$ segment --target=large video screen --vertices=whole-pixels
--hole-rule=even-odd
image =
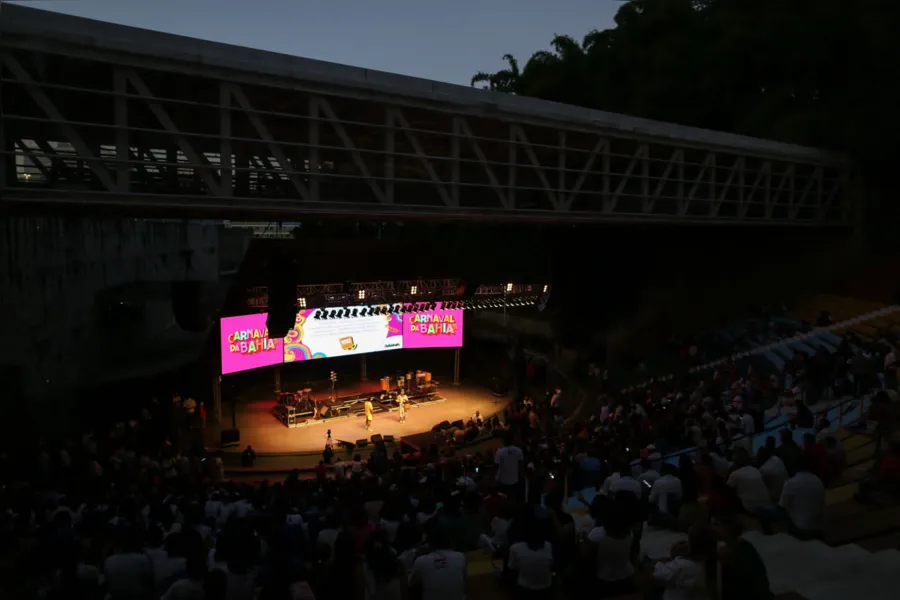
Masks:
[[[221,319],[221,351],[222,375],[240,371],[282,363],[284,358],[283,339],[268,340],[268,332],[266,324],[267,318],[266,312],[226,318]]]
[[[334,319],[315,319],[316,309],[306,309],[298,312],[295,326],[284,339],[269,340],[266,328],[267,313],[224,318],[221,322],[222,375],[275,364],[407,348],[461,347],[463,343],[463,310],[444,310],[440,302],[434,311]]]

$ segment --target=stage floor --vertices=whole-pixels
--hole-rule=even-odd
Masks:
[[[333,439],[354,442],[374,434],[391,435],[398,439],[403,437],[430,431],[434,425],[445,420],[450,421],[469,418],[478,410],[485,417],[496,413],[506,406],[507,398],[495,398],[488,389],[468,386],[445,386],[438,391],[443,400],[411,407],[407,415],[407,422],[400,424],[398,411],[376,414],[371,432],[366,432],[363,415],[319,421],[306,426],[287,428],[271,414],[275,403],[274,398],[259,400],[248,399],[238,403],[235,410],[236,423],[241,435],[240,447],[231,450],[241,452],[249,443],[258,454],[272,454],[319,453],[323,450],[327,430],[331,429]],[[337,392],[339,396],[377,392],[380,388],[379,381],[341,386]],[[207,443],[218,446],[219,428],[209,427],[207,431]],[[224,414],[226,426],[231,425],[227,406]]]

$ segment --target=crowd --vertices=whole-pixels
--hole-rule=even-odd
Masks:
[[[471,418],[458,442],[487,426],[503,440],[501,448],[468,452],[457,445],[435,446],[410,456],[378,442],[369,458],[344,460],[330,452],[310,480],[294,473],[281,483],[246,486],[225,482],[221,458],[198,445],[194,435],[176,435],[180,409],[151,405],[135,420],[59,445],[46,444],[3,457],[0,526],[3,533],[4,597],[200,600],[331,599],[399,600],[412,591],[425,600],[458,600],[482,591],[469,588],[468,561],[474,556],[490,557],[504,587],[519,598],[548,598],[561,588],[572,596],[613,597],[641,588],[666,600],[685,598],[759,599],[769,596],[765,568],[754,547],[739,537],[747,514],[760,521],[765,531],[783,528],[797,536],[818,537],[824,529],[825,485],[840,475],[845,463],[841,443],[824,421],[798,445],[789,428],[768,439],[758,452],[746,441],[765,426],[764,409],[780,402],[805,404],[843,385],[856,394],[876,388],[876,379],[853,367],[861,349],[850,340],[835,355],[797,356],[781,376],[759,377],[750,366],[726,365],[713,372],[691,374],[616,391],[598,369],[584,389],[558,387],[536,395],[534,381],[523,387],[499,421]],[[900,482],[900,449],[892,446],[862,489],[867,498]],[[640,542],[650,528],[679,530],[688,536],[664,558],[645,556]],[[579,419],[566,418],[563,394],[582,394],[591,400]],[[664,454],[687,447],[676,465],[661,461]],[[885,393],[874,405],[882,411],[893,402]],[[584,504],[584,512],[570,508],[572,494]]]

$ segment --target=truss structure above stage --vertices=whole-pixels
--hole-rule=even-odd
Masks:
[[[221,218],[294,219],[307,215],[334,215],[521,220],[766,224],[832,226],[852,224],[859,213],[846,159],[813,149],[600,112],[200,41],[5,5],[0,31],[0,83],[3,89],[0,134],[0,190],[3,201],[27,206],[64,205]]]
[[[428,279],[350,283],[309,284],[297,285],[297,308],[323,308],[334,306],[362,305],[377,302],[393,303],[400,302],[459,301],[464,282],[459,279],[448,279]],[[529,296],[536,297],[549,292],[549,286],[542,284],[526,284],[507,283],[496,285],[479,285],[472,297],[478,299]],[[247,304],[248,308],[264,310],[268,307],[268,288],[264,286],[255,286],[247,290]]]

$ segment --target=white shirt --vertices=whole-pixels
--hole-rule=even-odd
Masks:
[[[524,455],[521,449],[515,446],[506,446],[498,450],[495,454],[495,463],[497,466],[497,471],[496,478],[499,483],[505,485],[514,485],[518,483],[519,479],[519,468],[520,464],[524,459]]]
[[[462,553],[449,550],[442,550],[423,555],[416,559],[413,565],[411,577],[411,583],[421,585],[422,593],[422,600],[464,600],[465,596],[466,568],[466,559]]]
[[[616,539],[607,535],[604,527],[596,527],[589,532],[587,540],[595,544],[597,555],[597,561],[596,574],[597,578],[603,581],[614,582],[632,577],[634,573],[634,568],[631,562],[632,535],[630,533],[621,539]]]
[[[669,510],[668,504],[670,496],[674,495],[679,501],[683,495],[682,483],[678,477],[671,475],[663,475],[653,484],[648,501],[652,504],[656,504],[660,511],[667,514]]]
[[[728,486],[734,489],[744,508],[749,512],[753,512],[758,508],[772,506],[769,496],[769,492],[762,475],[758,469],[752,466],[744,466],[732,472],[727,481]]]
[[[787,513],[796,527],[807,532],[820,531],[824,529],[826,494],[824,484],[816,475],[806,471],[800,471],[784,484],[780,501],[780,505]]]
[[[745,413],[741,419],[741,428],[744,434],[750,436],[755,435],[755,422],[753,418],[750,414]]]
[[[520,542],[510,546],[509,557],[509,568],[518,572],[517,581],[519,587],[530,590],[544,590],[550,588],[553,583],[553,558],[552,547],[549,542],[545,542],[542,548],[535,550],[531,549],[525,542]]]
[[[777,501],[781,497],[783,486],[789,478],[789,474],[785,466],[779,457],[773,455],[759,469],[773,501]]]
[[[659,583],[665,585],[662,600],[707,600],[714,597],[707,588],[705,570],[703,566],[685,558],[676,558],[667,562],[658,562],[654,569],[654,579]]]
[[[203,582],[190,579],[180,579],[174,582],[167,592],[161,598],[161,600],[203,600],[204,597]]]
[[[884,365],[884,369],[896,368],[897,359],[895,354],[893,350],[885,356]]]
[[[652,486],[660,477],[659,473],[651,467],[650,469],[640,474],[637,479],[641,482],[646,482]]]
[[[611,482],[609,489],[610,494],[614,495],[621,491],[625,491],[633,493],[637,499],[641,499],[643,495],[643,484],[629,475],[624,477],[620,477]]]

